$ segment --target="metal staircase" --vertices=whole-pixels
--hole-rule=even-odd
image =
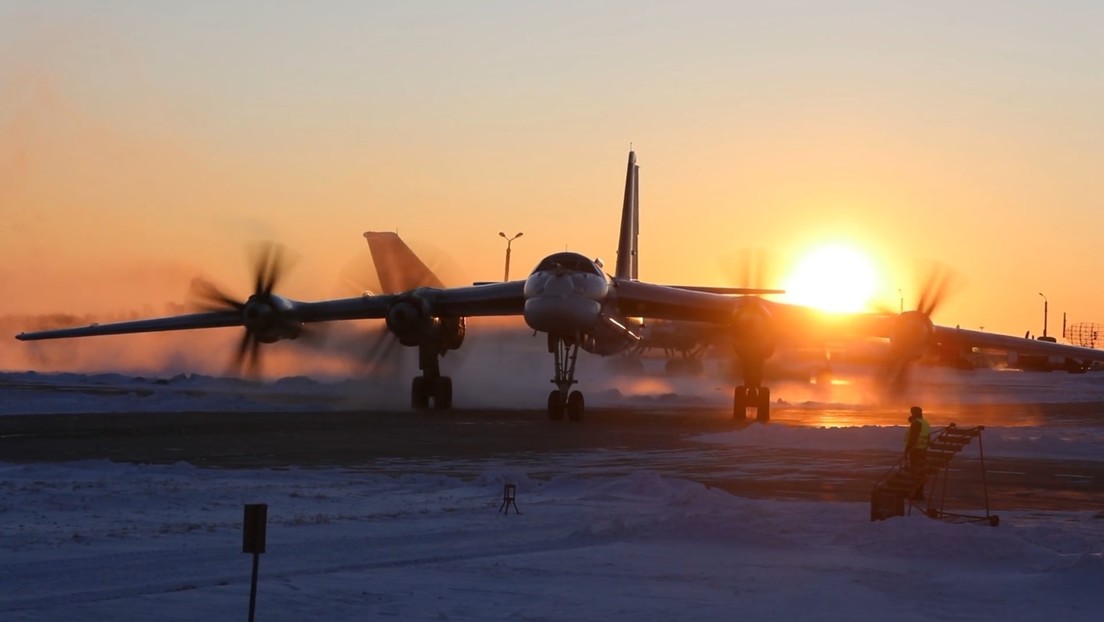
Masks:
[[[990,514],[983,446],[981,436],[984,427],[959,428],[953,423],[931,435],[928,446],[922,497],[912,497],[919,474],[909,467],[907,456],[903,456],[875,485],[871,497],[871,522],[896,516],[911,515],[914,507],[928,517],[955,521],[986,522],[993,527],[999,525],[999,516]],[[984,516],[963,514],[946,511],[945,507],[950,471],[949,467],[953,458],[976,438],[977,442],[980,468],[980,481],[985,509]]]

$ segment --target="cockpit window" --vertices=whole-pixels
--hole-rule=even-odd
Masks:
[[[577,253],[568,252],[554,254],[547,257],[533,270],[534,273],[552,270],[558,266],[565,271],[583,272],[603,276],[602,271],[596,266],[594,262],[584,256]]]

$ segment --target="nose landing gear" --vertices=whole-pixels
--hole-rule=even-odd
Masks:
[[[571,387],[577,382],[574,377],[578,351],[578,341],[548,334],[548,348],[550,353],[554,354],[555,376],[552,381],[558,387],[549,393],[547,404],[548,418],[553,421],[563,420],[565,413],[570,421],[577,422],[582,421],[585,410],[585,401],[582,393],[577,390],[572,391]]]

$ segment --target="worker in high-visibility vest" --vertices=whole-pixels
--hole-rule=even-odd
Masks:
[[[915,501],[920,501],[924,499],[923,491],[926,483],[926,454],[929,443],[930,427],[927,421],[923,417],[922,407],[914,406],[910,410],[909,420],[910,425],[905,437],[905,452],[908,462],[909,469],[913,476],[914,487],[909,499]]]

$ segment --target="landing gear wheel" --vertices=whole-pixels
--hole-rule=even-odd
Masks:
[[[573,391],[569,394],[566,406],[567,414],[570,421],[574,422],[578,422],[583,419],[585,407],[584,397],[580,391]]]
[[[549,393],[547,405],[548,415],[549,419],[553,421],[558,421],[563,419],[565,407],[561,392],[558,390],[554,390]]]
[[[429,398],[429,392],[425,376],[418,376],[413,378],[411,388],[411,405],[414,410],[423,410],[428,408]]]
[[[741,385],[734,388],[733,399],[733,419],[739,421],[746,421],[747,415],[746,411],[747,405],[746,396],[747,390],[745,386]]]
[[[767,387],[759,387],[755,402],[757,411],[757,421],[760,423],[767,423],[770,419],[770,389]]]
[[[433,385],[433,394],[434,406],[436,410],[447,410],[452,408],[452,382],[450,377],[443,376],[436,379]]]

